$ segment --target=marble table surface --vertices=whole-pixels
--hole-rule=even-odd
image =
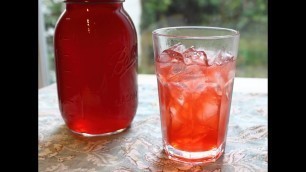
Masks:
[[[55,84],[39,89],[39,114],[38,118],[39,126],[39,153],[39,171],[44,172],[94,172],[98,171],[117,172],[152,171],[190,171],[213,172],[262,172],[267,171],[268,160],[267,137],[268,132],[267,123],[267,79],[235,78],[234,90],[232,100],[231,113],[227,138],[227,142],[224,155],[216,162],[203,165],[194,165],[179,163],[168,159],[163,151],[162,146],[157,88],[155,75],[138,75],[139,101],[137,112],[131,127],[127,130],[119,134],[111,136],[95,138],[89,138],[77,136],[69,131],[62,120],[58,107],[57,90]]]

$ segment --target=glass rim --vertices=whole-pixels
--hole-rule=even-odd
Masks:
[[[166,27],[157,29],[152,31],[153,36],[161,36],[170,38],[189,39],[202,39],[204,40],[209,39],[219,39],[232,38],[236,37],[240,35],[239,31],[233,29],[227,28],[218,27],[200,26],[179,26],[175,27]],[[214,30],[227,31],[230,33],[225,35],[207,36],[183,36],[171,34],[167,34],[159,33],[161,31],[168,30],[171,29],[191,29]]]

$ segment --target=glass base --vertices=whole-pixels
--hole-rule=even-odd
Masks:
[[[201,164],[205,163],[214,162],[222,155],[224,151],[225,145],[224,143],[219,146],[218,148],[215,148],[209,151],[197,152],[190,152],[179,150],[171,146],[164,143],[164,148],[165,152],[169,159],[185,163],[197,164]]]
[[[83,133],[77,132],[73,130],[70,129],[70,131],[71,131],[75,134],[80,135],[86,137],[94,137],[107,136],[117,134],[122,132],[129,128],[130,127],[126,127],[126,128],[121,129],[111,132],[106,133],[96,134]]]

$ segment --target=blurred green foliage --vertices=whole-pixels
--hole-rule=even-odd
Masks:
[[[139,69],[139,73],[154,73],[154,68],[152,38],[152,30],[162,27],[189,25],[226,27],[238,30],[240,31],[240,38],[239,53],[237,63],[237,72],[236,76],[243,77],[267,77],[267,60],[268,56],[267,49],[267,0],[182,0],[141,0],[141,6],[142,10],[140,31],[141,42],[140,46],[141,50],[141,57]],[[61,13],[65,9],[65,4],[60,0],[42,0],[43,4],[43,13],[45,16],[45,23],[48,48],[48,55],[50,62],[50,68],[54,71],[53,37],[55,25]]]
[[[154,73],[153,60],[153,54],[151,33],[154,29],[171,26],[190,26],[194,25],[201,26],[212,26],[232,28],[239,31],[241,35],[240,38],[239,53],[237,63],[237,72],[236,76],[243,77],[267,77],[267,27],[267,0],[190,0],[186,1],[164,0],[141,0],[142,5],[141,26],[141,60],[140,71],[143,73]]]

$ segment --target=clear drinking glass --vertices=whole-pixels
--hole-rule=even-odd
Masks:
[[[171,27],[158,29],[153,32],[154,55],[158,87],[161,122],[164,149],[169,158],[178,161],[196,163],[214,162],[223,154],[225,146],[227,130],[235,72],[236,62],[239,40],[239,32],[231,29],[214,27],[199,27],[192,26],[188,27]]]

